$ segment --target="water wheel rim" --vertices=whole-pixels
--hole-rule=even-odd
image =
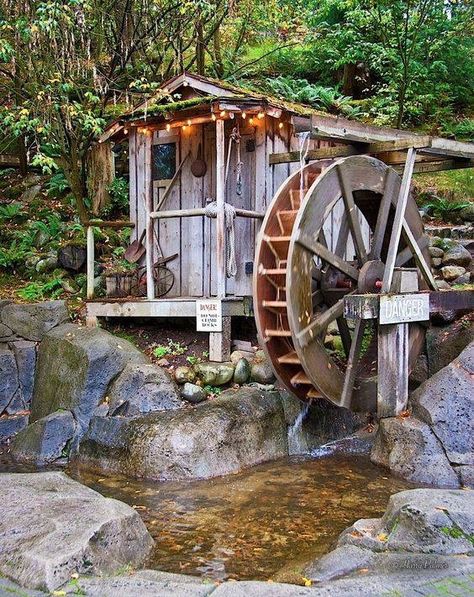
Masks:
[[[357,379],[352,391],[350,403],[341,402],[346,375],[328,354],[316,332],[320,328],[315,324],[312,329],[314,337],[308,343],[308,334],[312,324],[313,312],[310,302],[312,288],[309,281],[314,255],[307,247],[317,242],[325,219],[341,196],[341,172],[354,194],[355,202],[358,192],[379,199],[379,208],[388,178],[392,186],[390,203],[392,207],[396,203],[401,178],[383,162],[366,156],[354,156],[336,162],[322,173],[308,191],[296,218],[288,252],[286,287],[291,289],[287,307],[287,314],[293,345],[306,375],[322,395],[337,405],[343,405],[355,410],[374,410],[376,401],[376,372],[364,379]],[[405,218],[416,239],[421,239],[423,232],[422,222],[414,200],[409,200]],[[424,327],[414,324],[410,329],[410,367],[414,364],[424,340]],[[346,267],[346,274],[353,275],[357,290],[358,267]],[[339,301],[333,308],[333,313],[341,311]],[[429,258],[425,247],[425,259]],[[323,251],[317,246],[320,255]]]
[[[310,175],[319,175],[323,167],[329,165],[330,161],[319,161],[308,164],[301,170],[297,170],[281,184],[267,210],[257,238],[254,262],[257,266],[254,271],[253,282],[254,309],[257,331],[261,346],[268,359],[272,364],[277,378],[284,387],[301,399],[307,399],[310,393],[312,398],[320,395],[312,383],[306,384],[295,383],[291,381],[300,373],[304,373],[302,367],[291,363],[280,363],[279,359],[292,353],[294,349],[291,336],[274,337],[269,339],[266,333],[268,325],[272,325],[277,319],[271,311],[262,306],[264,301],[275,298],[275,288],[268,281],[267,276],[261,272],[274,268],[275,264],[274,256],[269,252],[266,237],[278,229],[277,216],[279,211],[289,210],[291,206],[289,202],[289,191],[297,191],[300,187],[301,178]],[[284,329],[284,313],[280,319],[280,327]]]

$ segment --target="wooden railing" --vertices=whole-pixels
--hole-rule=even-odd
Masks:
[[[97,221],[92,220],[85,222],[85,224],[87,231],[87,264],[86,268],[87,274],[87,299],[94,299],[94,283],[95,273],[94,275],[95,256],[94,228],[109,228],[120,229],[128,227],[135,228],[135,223],[128,221]]]

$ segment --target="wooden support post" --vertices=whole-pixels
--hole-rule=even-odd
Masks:
[[[222,319],[222,332],[211,332],[209,335],[209,357],[210,361],[221,362],[225,362],[230,360],[231,344],[231,317],[224,317]]]
[[[378,373],[377,396],[377,414],[379,418],[392,417],[396,416],[406,409],[408,401],[409,355],[409,323],[405,322],[391,324],[384,324],[378,323]],[[393,271],[391,292],[400,293],[410,293],[418,291],[418,279],[416,270],[408,269]]]
[[[153,200],[153,196],[151,178],[151,137],[147,134],[143,140],[145,143],[145,154],[144,173],[143,188],[144,202],[146,207],[145,212],[146,224],[146,260],[147,300],[154,300],[155,296],[155,286],[153,273],[154,253],[154,249],[153,245],[154,235],[153,231],[154,221],[150,215],[154,211]]]
[[[94,232],[92,226],[88,226],[87,229],[87,290],[87,299],[92,299],[94,296],[94,267],[95,255],[94,236]]]
[[[217,207],[216,230],[216,249],[217,253],[216,257],[217,275],[217,294],[218,298],[224,298],[226,293],[226,254],[225,231],[225,214],[224,210],[225,198],[225,149],[224,120],[218,118],[216,121],[216,199]]]
[[[378,334],[378,373],[377,396],[377,414],[379,418],[396,416],[406,409],[408,398],[408,385],[409,323],[379,325]]]

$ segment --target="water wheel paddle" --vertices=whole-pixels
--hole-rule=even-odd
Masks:
[[[255,314],[260,339],[279,379],[287,389],[302,399],[323,397],[338,405],[357,410],[376,410],[377,335],[374,321],[364,320],[351,327],[343,316],[343,297],[349,293],[379,293],[401,179],[395,171],[379,160],[366,156],[353,156],[333,163],[315,162],[292,174],[278,190],[266,214],[257,242],[254,281]],[[429,264],[428,244],[416,204],[410,196],[404,219]],[[424,326],[413,323],[410,327],[410,366],[414,363],[424,342]],[[396,263],[398,267],[412,265],[414,257],[401,236]],[[339,350],[324,345],[328,328],[340,337]],[[427,287],[419,274],[420,289]]]

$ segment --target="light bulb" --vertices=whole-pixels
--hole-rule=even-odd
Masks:
[[[284,124],[283,122],[279,122],[278,126],[280,130],[281,129],[282,129],[284,125]]]
[[[246,112],[242,112],[242,119],[246,119],[247,115]]]
[[[172,126],[168,123],[167,125],[166,123],[166,130],[169,131],[170,131],[171,127]]]
[[[217,118],[215,114],[214,113],[211,115],[212,121],[216,121]]]
[[[264,112],[259,112],[258,114],[258,118],[261,119],[263,119],[265,115]]]
[[[225,117],[226,113],[225,109],[224,111],[223,109],[220,113],[221,118],[222,117]]]

